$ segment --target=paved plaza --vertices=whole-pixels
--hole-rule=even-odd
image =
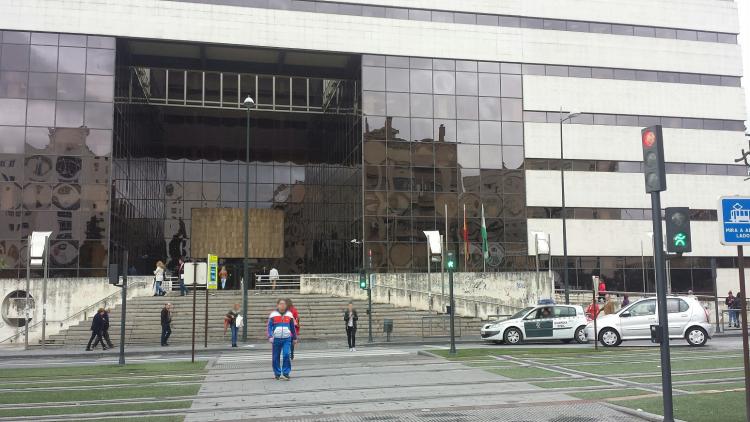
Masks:
[[[196,364],[190,363],[190,354],[143,350],[124,367],[115,365],[116,355],[81,355],[63,351],[26,357],[6,352],[0,378],[0,421],[94,420],[98,421],[133,420],[154,422],[255,420],[259,421],[394,422],[425,421],[595,422],[659,420],[653,416],[661,412],[661,380],[658,348],[641,341],[622,348],[594,350],[592,345],[529,344],[515,347],[461,343],[457,356],[449,356],[446,346],[395,345],[362,347],[353,353],[335,344],[301,344],[297,351],[291,381],[278,381],[273,378],[267,343],[230,350],[209,349],[198,354]],[[744,395],[740,338],[717,338],[702,349],[673,345],[672,358],[676,418],[690,422],[731,422],[745,420],[740,404]]]

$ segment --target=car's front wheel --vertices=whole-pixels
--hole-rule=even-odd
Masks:
[[[522,340],[522,334],[519,329],[515,328],[516,327],[511,327],[506,330],[504,334],[504,340],[506,344],[513,345],[519,344]]]
[[[587,338],[585,330],[585,326],[581,326],[576,329],[574,337],[575,341],[579,344],[583,344],[587,342]]]
[[[606,347],[613,347],[619,345],[621,341],[620,336],[617,331],[611,328],[605,328],[600,332],[599,336],[599,340],[602,345]]]
[[[708,337],[706,332],[703,328],[699,327],[691,327],[686,331],[685,337],[689,345],[695,347],[703,346],[706,344]]]

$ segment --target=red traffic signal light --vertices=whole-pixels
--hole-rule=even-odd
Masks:
[[[666,190],[666,174],[665,170],[663,141],[661,124],[642,129],[642,143],[645,181],[645,189],[647,193],[658,192]]]

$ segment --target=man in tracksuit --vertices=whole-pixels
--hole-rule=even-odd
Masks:
[[[272,363],[275,379],[290,380],[291,360],[290,358],[292,342],[297,343],[297,335],[295,327],[295,321],[292,314],[287,308],[287,302],[283,299],[277,300],[277,309],[269,315],[267,334],[269,342],[273,344],[272,353]]]

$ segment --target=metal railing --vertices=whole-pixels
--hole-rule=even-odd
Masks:
[[[299,290],[300,286],[300,275],[280,275],[276,276],[264,275],[257,275],[256,277],[255,288],[256,292],[272,292],[276,290]]]
[[[427,338],[450,337],[450,315],[440,315],[438,316],[430,316],[422,317],[422,323],[421,327],[422,333],[422,338]],[[461,329],[462,323],[454,324],[455,337],[460,337],[463,335]]]
[[[379,285],[373,284],[373,289],[378,288],[399,291],[408,294],[430,295],[434,297],[440,298],[443,303],[449,303],[449,295],[447,294],[443,295],[441,291],[431,292],[421,290],[388,285]],[[476,305],[487,305],[496,307],[496,314],[500,314],[500,308],[511,309],[515,311],[522,309],[522,308],[500,303],[499,301],[495,301],[484,299],[478,299],[461,296],[454,294],[454,301],[457,302],[464,301]],[[342,281],[351,284],[358,290],[360,289],[358,280],[353,278],[349,279],[339,277],[325,276],[307,276],[308,279],[329,279]]]
[[[64,319],[52,321],[48,320],[47,325],[51,323],[59,323],[61,327],[71,320],[84,321],[87,319],[87,313],[93,314],[95,309],[96,310],[106,304],[121,300],[120,299],[122,294],[119,290],[85,307],[79,311],[66,317]],[[140,281],[127,284],[129,289],[134,289],[146,286],[152,283],[151,281]],[[24,329],[4,339],[0,340],[0,344],[12,339],[17,338],[25,334],[26,329],[24,326]],[[27,327],[30,333],[37,327],[41,327],[42,321],[39,321]]]

